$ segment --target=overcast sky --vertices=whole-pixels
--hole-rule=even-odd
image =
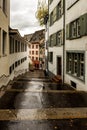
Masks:
[[[39,30],[43,28],[41,27],[40,27],[38,22],[35,16],[35,13],[37,9],[37,6],[38,0],[11,0],[10,7],[11,5],[10,14],[10,22],[11,28],[13,28],[18,29],[22,36],[25,34],[30,34],[36,31],[37,30]]]

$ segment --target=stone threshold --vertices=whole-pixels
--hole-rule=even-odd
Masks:
[[[8,121],[12,120],[15,121],[19,120],[17,121],[26,120],[49,120],[56,119],[54,120],[63,119],[81,119],[86,118],[87,120],[87,108],[47,108],[43,109],[44,108],[40,109],[18,109],[12,110],[14,109],[10,110],[11,109],[0,110],[0,121]]]

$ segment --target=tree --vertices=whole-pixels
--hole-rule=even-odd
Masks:
[[[37,10],[36,14],[36,18],[37,18],[41,26],[46,24],[48,19],[48,8],[47,4],[42,2],[41,4],[40,2],[40,5]]]

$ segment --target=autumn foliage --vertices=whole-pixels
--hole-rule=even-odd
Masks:
[[[39,6],[36,13],[36,18],[37,18],[41,26],[42,25],[46,24],[46,22],[47,18],[48,20],[48,8],[47,4],[42,4],[44,3],[40,4],[40,8]]]

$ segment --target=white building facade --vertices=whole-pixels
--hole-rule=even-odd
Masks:
[[[48,55],[48,59],[49,61],[48,66],[49,72],[51,76],[56,75],[60,75],[62,79],[63,77],[63,39],[62,41],[63,37],[63,9],[62,4],[63,4],[62,2],[64,1],[60,0],[50,0],[49,3],[49,21],[50,21],[49,25],[50,23],[49,28],[49,40]]]
[[[65,82],[69,83],[70,85],[78,90],[87,90],[87,7],[86,0],[68,0],[66,4],[66,39],[65,44],[66,62],[65,66],[66,64],[65,78]]]
[[[81,90],[86,91],[87,89],[87,7],[86,0],[66,0],[68,1],[60,0],[50,0],[49,7],[49,12],[50,24],[52,25],[49,25],[49,46],[48,50],[49,54],[49,60],[48,64],[49,74],[56,75],[61,75],[62,81],[63,79],[65,84],[66,83],[78,90]],[[63,36],[64,33],[64,38]],[[56,8],[57,6],[57,10]],[[65,28],[65,32],[64,30]],[[62,31],[63,29],[63,33]],[[60,38],[61,36],[61,40]]]

